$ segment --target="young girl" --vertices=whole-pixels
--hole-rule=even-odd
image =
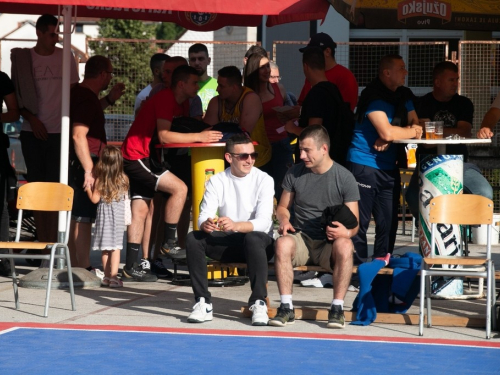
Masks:
[[[117,276],[120,260],[120,251],[123,247],[123,235],[125,227],[125,206],[124,201],[128,194],[129,182],[127,177],[123,172],[123,160],[121,152],[117,147],[111,146],[106,146],[103,150],[99,160],[95,166],[93,173],[95,180],[92,190],[87,187],[87,192],[90,200],[94,203],[98,203],[95,225],[95,233],[92,243],[92,250],[102,250],[102,262],[105,276],[102,281],[102,285],[114,288],[122,287],[123,283]]]

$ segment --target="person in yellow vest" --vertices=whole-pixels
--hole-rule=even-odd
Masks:
[[[255,146],[255,151],[259,154],[254,165],[260,168],[267,164],[271,158],[271,146],[265,131],[262,104],[258,95],[250,89],[242,86],[242,78],[240,70],[235,66],[228,66],[218,70],[217,89],[219,95],[210,100],[204,119],[207,124],[212,125],[222,122],[231,122],[239,124],[241,128],[247,131],[253,140],[259,144]]]

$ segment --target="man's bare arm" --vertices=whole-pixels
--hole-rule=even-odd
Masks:
[[[197,142],[210,143],[219,141],[222,137],[222,133],[218,131],[206,130],[199,133],[180,133],[171,131],[171,122],[165,119],[157,119],[158,137],[161,143],[193,143]]]
[[[213,97],[210,101],[203,119],[204,122],[212,126],[217,124],[219,122],[218,113],[218,102],[219,98],[217,97]]]
[[[92,188],[94,181],[93,177],[92,172],[94,166],[91,158],[90,153],[87,137],[89,127],[84,124],[80,123],[73,123],[72,137],[77,157],[84,170],[84,183],[83,187]]]
[[[276,217],[279,222],[278,234],[282,235],[286,235],[288,231],[295,232],[295,230],[291,224],[289,220],[290,220],[290,212],[289,210],[294,200],[294,193],[284,190],[283,191],[281,197],[276,210]]]
[[[381,111],[375,111],[366,115],[375,128],[381,139],[386,142],[391,142],[395,140],[402,139],[410,139],[415,138],[419,139],[422,134],[422,129],[420,125],[414,124],[408,127],[403,127],[395,126],[391,125],[385,112]]]
[[[500,120],[500,108],[491,107],[485,115],[482,122],[481,127],[477,134],[477,138],[492,138],[494,134],[493,130],[495,126]]]

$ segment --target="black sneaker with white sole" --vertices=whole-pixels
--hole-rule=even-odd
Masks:
[[[332,328],[343,329],[345,326],[345,319],[343,310],[342,306],[338,305],[332,305],[328,315],[328,321],[327,326],[328,328]]]
[[[294,309],[290,309],[290,304],[286,303],[287,304],[281,303],[278,309],[275,317],[269,320],[268,324],[272,326],[280,327],[284,327],[285,325],[294,324],[295,322],[295,318]]]
[[[166,278],[170,279],[173,278],[173,273],[168,270],[163,263],[162,260],[157,258],[157,259],[152,262],[151,265],[151,272],[159,278]]]
[[[143,282],[155,282],[159,279],[157,276],[152,274],[150,269],[147,268],[143,269],[144,268],[135,262],[130,269],[123,267],[122,277],[122,281],[126,282],[130,281]],[[149,261],[148,264],[149,267]]]
[[[185,260],[186,258],[186,249],[182,249],[179,245],[178,247],[177,241],[173,243],[166,243],[162,245],[160,250],[161,254],[170,259],[175,260]]]

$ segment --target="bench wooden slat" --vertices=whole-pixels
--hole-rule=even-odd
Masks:
[[[485,328],[485,317],[464,317],[446,316],[432,315],[432,323],[435,326],[462,327]],[[403,314],[377,313],[377,317],[374,323],[398,324],[415,325],[419,324],[419,314]],[[327,321],[329,309],[295,308],[295,319],[300,320],[306,320]],[[348,311],[344,311],[345,318],[346,322],[351,322],[355,316],[355,312]],[[241,308],[242,315],[251,319],[252,313],[246,306]],[[275,308],[269,308],[268,313],[269,317],[273,317],[276,315],[277,309]]]

